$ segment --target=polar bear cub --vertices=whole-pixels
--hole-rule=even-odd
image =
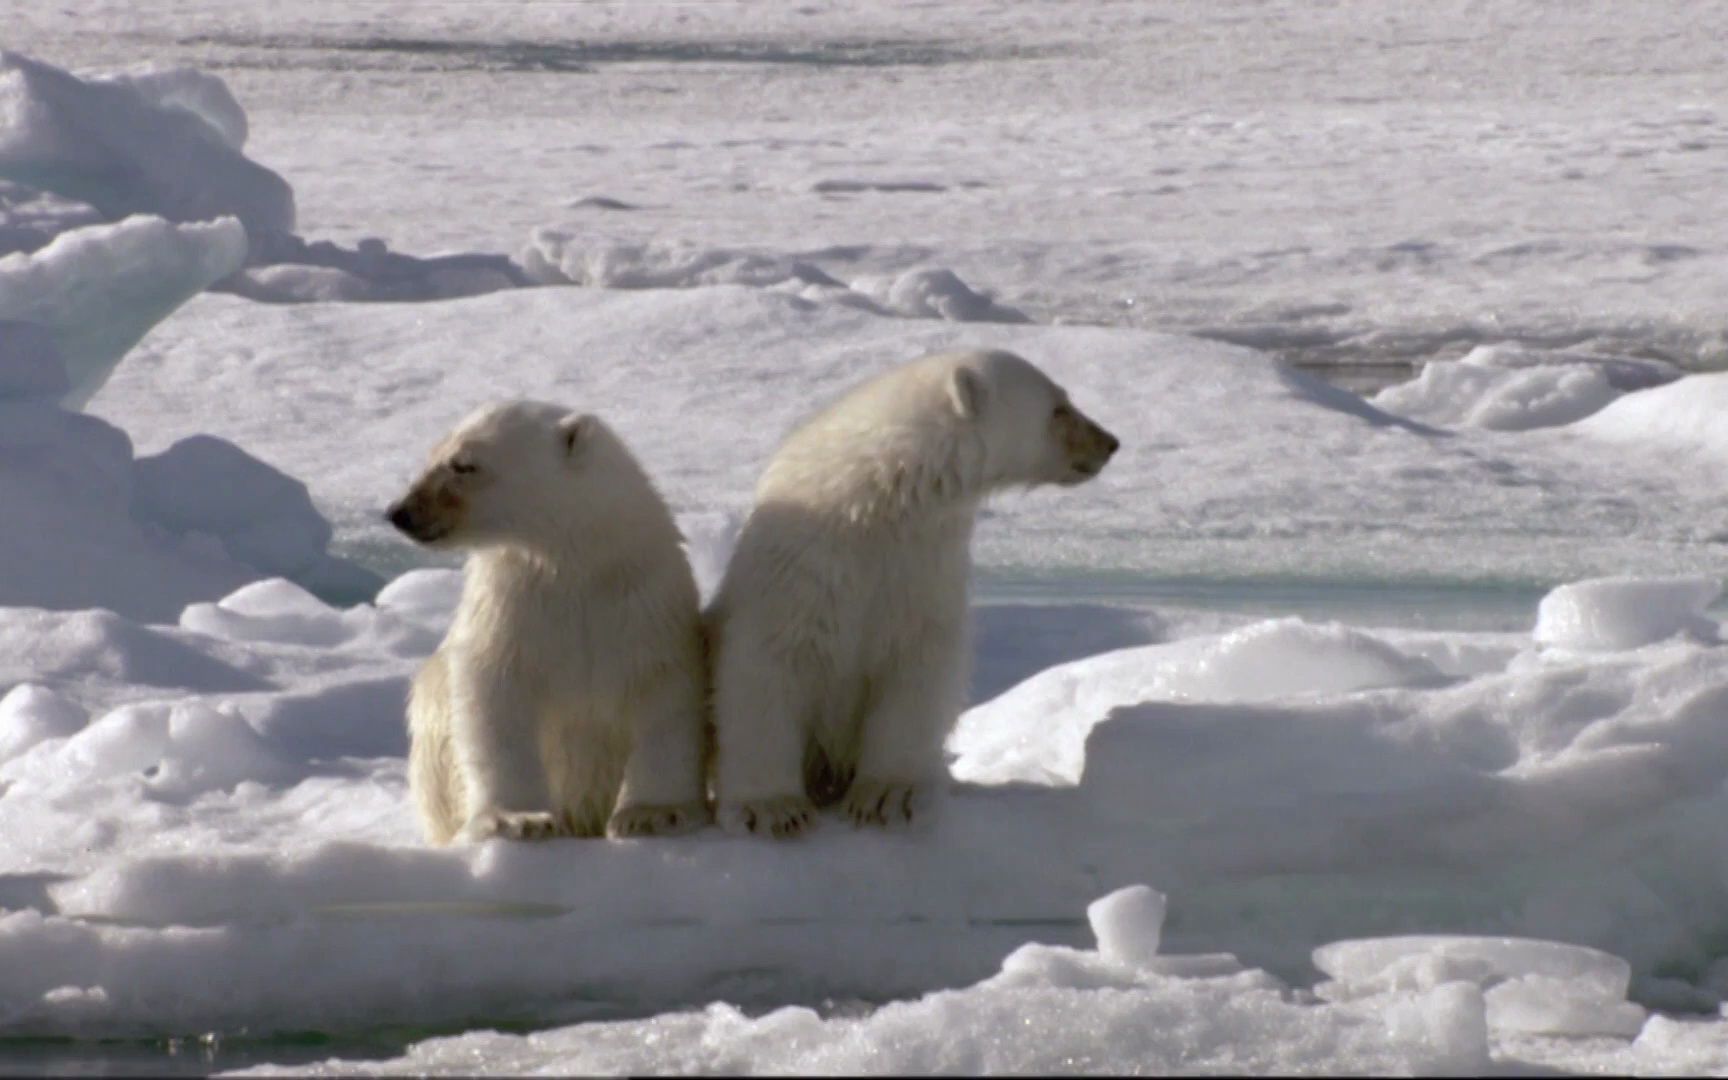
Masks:
[[[1081,483],[1100,473],[1119,441],[1076,409],[1065,391],[1026,359],[1004,351],[972,351],[931,355],[867,381],[807,421],[783,441],[758,484],[755,503],[706,620],[713,651],[717,797],[722,825],[730,829],[789,838],[813,822],[815,807],[838,802],[854,824],[902,825],[913,821],[942,772],[942,746],[961,709],[969,661],[968,608],[969,546],[976,510],[987,494],[1005,487]]]
[[[544,403],[514,401],[483,408],[464,420],[433,452],[424,473],[387,513],[389,522],[424,546],[468,551],[462,596],[447,636],[413,681],[409,702],[410,784],[425,833],[433,841],[666,833],[700,825],[706,818],[702,747],[705,691],[697,590],[670,512],[625,444],[598,418]]]

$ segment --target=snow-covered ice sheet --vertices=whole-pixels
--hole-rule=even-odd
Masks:
[[[591,245],[667,242],[810,255],[835,278],[901,271],[930,259],[1042,322],[1054,318],[1204,333],[1315,357],[1418,359],[1506,339],[1720,363],[1728,301],[1728,219],[1709,212],[1728,166],[1728,67],[1717,0],[1654,0],[1633,20],[1612,0],[1543,6],[1447,0],[1389,9],[1379,0],[1259,3],[1251,16],[1202,0],[1146,6],[1104,2],[766,5],[727,0],[694,4],[490,4],[466,10],[435,0],[358,7],[90,0],[75,17],[21,5],[8,21],[9,47],[82,71],[125,70],[140,60],[218,69],[252,120],[247,152],[294,184],[302,234],[344,243],[384,236],[397,250],[514,253],[539,226],[578,232]]]
[[[1297,577],[1542,583],[1622,571],[1704,573],[1716,566],[1710,537],[1728,533],[1728,507],[1713,494],[1723,459],[1703,453],[1678,461],[1660,440],[1620,442],[1614,452],[1568,425],[1516,433],[1415,424],[1247,349],[1123,328],[948,323],[900,318],[749,286],[721,285],[675,290],[523,289],[435,305],[263,307],[227,296],[198,296],[136,349],[90,406],[150,450],[184,436],[189,412],[198,425],[308,479],[315,501],[336,525],[338,547],[385,565],[400,547],[379,515],[440,434],[479,402],[509,395],[555,400],[599,412],[617,425],[680,512],[741,512],[773,444],[813,405],[872,373],[935,348],[989,344],[1017,349],[1069,387],[1078,403],[1123,438],[1124,447],[1100,480],[1080,490],[1040,491],[995,502],[978,532],[978,559],[985,567],[1062,572],[1114,570],[1165,576]],[[1623,402],[1715,377],[1695,375],[1663,388],[1629,392]]]

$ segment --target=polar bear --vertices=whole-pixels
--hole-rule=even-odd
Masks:
[[[669,834],[707,820],[703,754],[705,683],[697,591],[673,517],[638,462],[601,419],[549,404],[513,400],[481,409],[466,419],[435,449],[423,474],[386,515],[391,524],[425,546],[468,551],[462,595],[448,635],[414,680],[409,698],[410,783],[426,835],[435,844],[478,838]]]
[[[978,504],[990,493],[1005,487],[1080,483],[1097,475],[1120,443],[1077,410],[1064,390],[1024,358],[1004,351],[969,351],[930,355],[863,383],[787,436],[766,468],[722,583],[704,618],[714,664],[715,786],[721,824],[728,829],[790,838],[813,823],[815,808],[837,802],[855,825],[901,826],[915,820],[942,771],[942,746],[962,706],[969,656],[967,626],[970,537]]]

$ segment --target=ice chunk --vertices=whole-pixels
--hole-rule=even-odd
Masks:
[[[1718,638],[1717,624],[1702,613],[1721,594],[1722,584],[1716,577],[1692,577],[1652,578],[1620,577],[1594,579],[1560,586],[1546,595],[1539,605],[1534,637],[1539,644],[1558,648],[1589,651],[1610,651],[1634,648],[1686,633],[1706,642]]]
[[[1586,947],[1528,938],[1437,935],[1416,935],[1335,942],[1313,950],[1313,963],[1350,994],[1387,990],[1428,989],[1445,982],[1466,981],[1486,987],[1511,979],[1534,976],[1565,980],[1594,997],[1614,1001],[1624,999],[1630,982],[1630,965],[1619,957]]]
[[[147,331],[193,295],[239,268],[247,254],[245,229],[231,217],[208,224],[175,225],[159,217],[136,216],[112,225],[91,226],[60,234],[51,243],[31,253],[0,257],[0,319],[32,323],[44,329],[62,362],[70,388],[63,400],[72,407],[82,406],[98,390],[123,356]]]
[[[237,151],[243,149],[248,137],[248,120],[244,110],[222,79],[206,72],[184,67],[147,67],[141,70],[95,76],[91,82],[122,87],[159,106],[184,110],[200,119],[229,146]]]
[[[175,705],[169,716],[167,745],[148,786],[156,798],[189,798],[205,791],[231,788],[242,781],[275,782],[290,776],[290,769],[239,712],[194,701]]]
[[[289,576],[304,570],[323,555],[333,532],[330,525],[314,507],[304,484],[252,456],[226,440],[207,435],[195,435],[180,440],[161,453],[136,460],[136,500],[140,515],[178,533],[200,532],[219,537],[233,558],[271,574]]]
[[[88,714],[76,704],[47,688],[29,683],[20,683],[0,698],[0,763],[9,760],[41,742],[75,733],[88,722]]]
[[[95,720],[68,740],[56,756],[73,774],[89,779],[96,779],[119,774],[141,772],[159,762],[168,743],[171,707],[163,702],[121,706]]]
[[[1646,1011],[1642,1006],[1598,993],[1595,984],[1541,975],[1527,975],[1510,979],[1489,989],[1486,994],[1489,1024],[1493,1029],[1533,1034],[1578,1037],[1607,1036],[1630,1038],[1638,1034],[1646,1019]]]
[[[1385,1007],[1384,1019],[1388,1032],[1396,1039],[1421,1046],[1428,1051],[1428,1059],[1420,1064],[1420,1072],[1438,1075],[1478,1075],[1489,1063],[1488,1027],[1484,994],[1479,986],[1471,982],[1453,981],[1396,1001]]]
[[[1087,908],[1087,917],[1098,944],[1099,953],[1107,960],[1133,968],[1145,966],[1157,957],[1166,907],[1165,896],[1145,885],[1134,885],[1117,890],[1091,903]]]
[[[65,71],[15,53],[0,51],[0,158],[0,176],[86,202],[114,220],[142,212],[185,223],[234,216],[249,230],[292,232],[295,218],[292,190],[280,176],[243,156],[231,143],[233,120],[208,87],[193,90],[189,81],[173,77],[87,81]]]
[[[1076,783],[1085,765],[1085,739],[1114,708],[1157,700],[1260,701],[1286,696],[1339,694],[1367,688],[1441,685],[1448,680],[1431,661],[1404,652],[1372,634],[1338,624],[1314,624],[1292,617],[1254,623],[1227,633],[1114,651],[1046,669],[962,716],[948,744],[958,756],[952,771],[961,779],[980,782]]]
[[[137,459],[135,515],[176,535],[215,537],[228,557],[255,570],[324,587],[344,596],[369,595],[382,583],[375,574],[327,554],[333,528],[313,504],[305,485],[226,441],[206,434],[181,439],[162,453]]]

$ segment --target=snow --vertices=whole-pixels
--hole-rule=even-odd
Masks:
[[[1569,3],[1535,18],[1509,2],[1260,4],[1251,20],[1216,4],[932,4],[279,5],[95,1],[11,11],[0,75],[0,743],[0,1058],[8,1068],[231,1067],[332,1072],[744,1072],[1723,1073],[1728,1054],[1727,650],[1720,626],[1728,224],[1709,207],[1724,175],[1724,43],[1698,4]],[[770,447],[808,409],[883,366],[957,344],[1013,347],[1045,367],[1126,444],[1096,483],[998,500],[979,523],[971,704],[948,746],[953,781],[931,825],[906,836],[855,832],[829,817],[800,844],[760,845],[707,830],[676,840],[424,847],[407,803],[402,708],[408,680],[447,627],[461,575],[390,533],[378,513],[447,425],[481,401],[519,394],[601,411],[628,437],[674,505],[701,588],[712,593]],[[1384,363],[1317,375],[1291,364]]]

